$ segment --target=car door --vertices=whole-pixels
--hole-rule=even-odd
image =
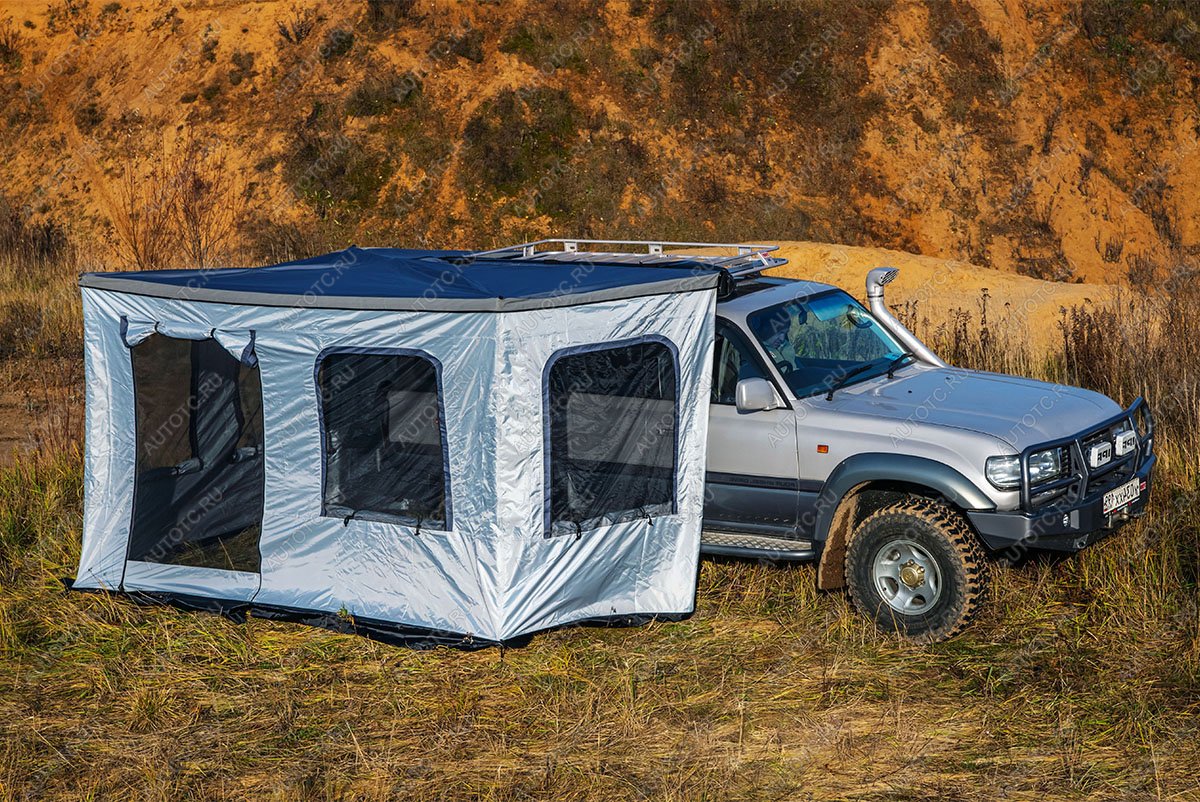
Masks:
[[[747,413],[740,413],[735,405],[737,381],[748,378],[770,378],[762,361],[736,326],[718,317],[715,340],[706,473],[705,526],[710,529],[796,538],[798,515],[798,463],[795,414],[785,403],[781,408]]]

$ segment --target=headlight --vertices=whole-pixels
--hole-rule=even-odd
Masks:
[[[1064,471],[1063,449],[1059,447],[1033,453],[1029,460],[1029,475],[1031,486],[1060,477]]]
[[[1029,477],[1031,485],[1037,485],[1062,476],[1065,471],[1064,449],[1059,447],[1032,453],[1029,459]],[[1021,483],[1021,460],[1019,456],[1010,456],[1006,455],[987,458],[985,472],[988,479],[997,489],[1010,490],[1019,488]]]
[[[990,482],[999,489],[1010,490],[1019,488],[1021,480],[1021,471],[1020,456],[997,456],[991,457],[986,460],[985,474]]]

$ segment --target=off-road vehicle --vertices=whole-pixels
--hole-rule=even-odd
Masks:
[[[940,640],[962,629],[987,596],[989,566],[999,557],[1014,558],[1031,549],[1077,553],[1145,511],[1154,463],[1153,423],[1147,404],[1140,397],[1127,409],[1097,392],[1007,375],[949,367],[888,311],[883,288],[899,274],[895,268],[874,268],[866,276],[867,309],[844,290],[828,284],[763,275],[786,263],[770,245],[552,240],[513,247],[526,257],[601,263],[633,259],[639,264],[701,260],[724,267],[726,279],[717,304],[707,461],[704,553],[745,558],[815,561],[820,589],[847,588],[856,606],[884,628],[918,640]],[[676,248],[732,248],[733,256],[682,256]],[[592,245],[620,246],[624,253],[595,250]]]

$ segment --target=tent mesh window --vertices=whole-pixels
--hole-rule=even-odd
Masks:
[[[569,352],[552,359],[548,372],[546,394],[548,437],[548,536],[573,534],[624,521],[674,513],[675,509],[678,375],[674,352],[660,341],[644,341],[626,345]]]
[[[128,556],[131,560],[258,573],[264,493],[262,400],[259,368],[241,363],[214,340],[191,341],[155,334],[132,348],[137,448],[134,505]]]
[[[332,353],[321,358],[318,368],[318,385],[321,393],[324,459],[324,512],[326,516],[372,520],[440,530],[449,529],[445,441],[442,423],[438,366],[429,357],[407,353]]]

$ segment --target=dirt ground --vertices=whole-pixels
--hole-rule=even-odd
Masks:
[[[6,466],[12,463],[18,453],[28,449],[30,444],[27,438],[27,433],[32,423],[32,416],[25,406],[23,394],[11,389],[7,389],[0,393],[0,466]]]

